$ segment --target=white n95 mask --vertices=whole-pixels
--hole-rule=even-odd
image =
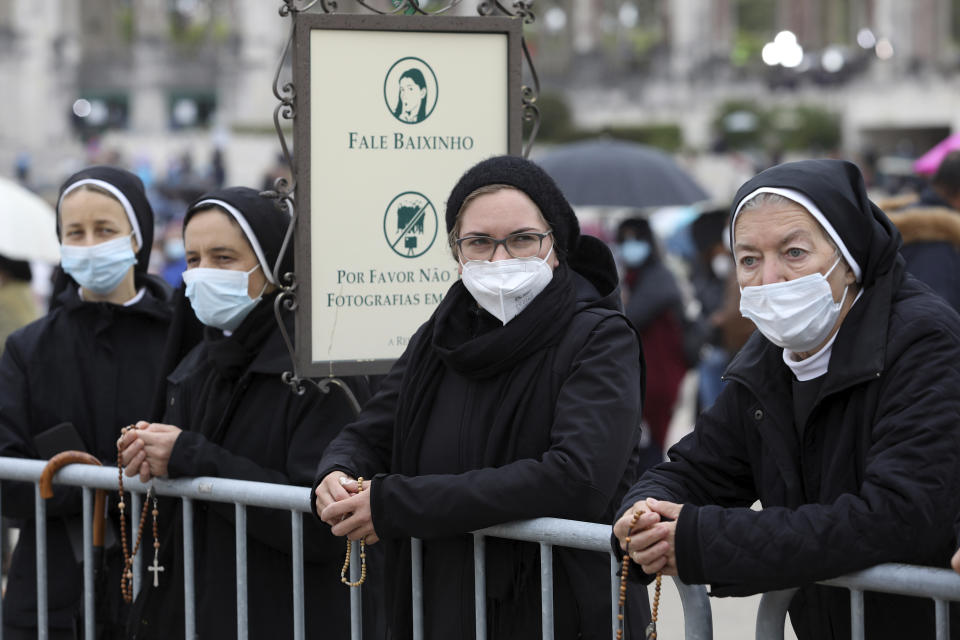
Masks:
[[[844,287],[844,293],[840,302],[834,302],[832,291],[827,278],[840,261],[839,256],[826,275],[817,273],[787,281],[741,288],[740,311],[743,316],[753,321],[759,331],[775,345],[796,352],[808,352],[824,342],[837,322],[849,287]]]
[[[498,261],[472,260],[462,265],[462,282],[480,306],[497,318],[505,325],[522,311],[552,281],[553,269],[547,262],[553,249],[551,249],[544,260],[538,257],[512,258]]]

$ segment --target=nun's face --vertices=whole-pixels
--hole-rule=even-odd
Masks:
[[[522,191],[510,187],[478,196],[463,209],[459,231],[459,237],[481,236],[496,239],[503,239],[512,234],[527,232],[542,233],[548,231],[549,227],[535,203]],[[541,242],[538,257],[545,260],[549,254],[548,264],[554,269],[558,264],[556,252],[551,252],[553,245],[553,235],[547,235]],[[499,244],[490,260],[495,261],[511,258],[504,245]],[[462,263],[459,269],[462,274]]]
[[[734,252],[739,286],[745,287],[769,284],[791,280],[815,273],[827,274],[838,258],[838,253],[817,221],[806,209],[798,204],[770,204],[740,213],[736,219],[734,233]],[[845,287],[855,283],[855,275],[841,258],[836,267],[827,278],[836,303],[842,299]]]
[[[133,231],[123,206],[117,200],[104,194],[79,187],[64,198],[60,208],[61,236],[61,243],[65,245],[80,246],[91,246],[121,237],[130,236],[131,245],[135,253],[139,248],[132,235]]]
[[[219,209],[207,209],[195,213],[190,219],[184,231],[185,258],[188,270],[195,268],[206,268],[250,271],[259,264],[257,258],[239,225]],[[261,269],[256,269],[248,275],[248,295],[252,298],[257,298],[265,290],[266,278]]]

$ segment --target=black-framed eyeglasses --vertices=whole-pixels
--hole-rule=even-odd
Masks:
[[[517,232],[500,239],[493,238],[489,236],[477,235],[458,238],[456,242],[461,257],[466,260],[488,260],[492,259],[499,245],[503,245],[509,255],[514,258],[524,258],[537,256],[541,251],[543,239],[552,234],[552,229],[545,232]]]

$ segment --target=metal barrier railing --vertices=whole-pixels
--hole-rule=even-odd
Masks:
[[[950,637],[949,602],[960,601],[960,576],[951,570],[931,567],[889,563],[876,566],[868,569],[832,579],[821,581],[820,584],[849,588],[851,596],[851,640],[864,640],[865,635],[863,591],[880,592],[933,599],[935,604],[935,624],[937,640],[946,640]],[[785,619],[789,605],[797,589],[788,589],[764,594],[758,610],[756,628],[756,640],[783,640]]]
[[[200,477],[171,480],[158,478],[145,485],[136,478],[124,479],[124,489],[131,493],[130,513],[139,513],[142,497],[152,487],[158,495],[180,497],[183,509],[184,599],[185,638],[196,638],[195,619],[193,500],[233,503],[236,510],[237,613],[239,638],[247,638],[246,508],[250,506],[290,510],[292,534],[291,545],[294,601],[293,614],[294,639],[301,640],[305,632],[304,611],[303,514],[310,511],[311,494],[308,488],[219,478]],[[541,550],[541,595],[544,639],[553,639],[553,586],[552,547],[561,546],[601,552],[610,557],[612,630],[617,627],[618,563],[610,551],[610,526],[550,518],[541,519],[499,525],[474,532],[474,542],[477,640],[485,639],[485,537],[497,537],[539,543]],[[55,484],[83,487],[84,596],[84,637],[90,640],[95,636],[92,542],[94,489],[116,490],[117,469],[74,464],[64,467],[54,477]],[[35,483],[35,502],[37,558],[38,639],[48,639],[47,585],[46,510],[38,485],[45,461],[0,457],[0,480]],[[712,636],[712,617],[708,598],[704,586],[689,586],[674,580],[682,601],[686,640],[710,640]],[[422,545],[415,538],[412,543],[414,611],[414,638],[423,638]],[[351,589],[351,640],[361,640],[362,586]],[[354,545],[351,563],[351,581],[358,581],[360,569],[359,545]],[[134,564],[134,594],[138,594],[142,585],[142,566],[138,559]],[[0,604],[0,640],[2,636],[2,608]]]

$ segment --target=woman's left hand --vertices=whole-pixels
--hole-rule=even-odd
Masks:
[[[345,536],[351,540],[364,540],[366,544],[373,544],[380,541],[373,526],[370,499],[373,484],[371,481],[364,490],[350,497],[328,505],[320,514],[321,520],[331,525],[331,532],[337,536]]]

